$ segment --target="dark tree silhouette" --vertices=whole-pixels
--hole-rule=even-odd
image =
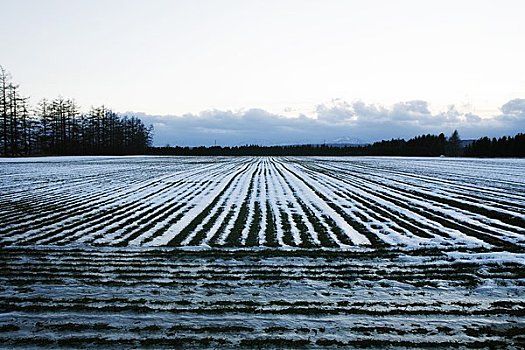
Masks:
[[[485,137],[478,139],[465,148],[465,156],[474,157],[525,157],[525,134],[519,133],[513,137],[509,136],[504,136],[498,139],[494,138],[492,139]]]
[[[449,138],[447,143],[446,152],[447,150],[446,155],[456,157],[461,155],[462,151],[461,143],[461,139],[457,130],[454,130],[454,131]]]
[[[103,106],[93,109],[87,114],[81,114],[74,100],[61,97],[50,100],[44,99],[38,103],[33,112],[28,105],[28,99],[20,95],[18,85],[14,85],[8,72],[0,65],[0,113],[1,117],[0,130],[1,154],[5,156],[38,155],[107,155],[144,154],[151,144],[153,128],[144,126],[141,120],[135,117],[122,116]]]
[[[0,136],[1,136],[3,155],[6,156],[8,155],[8,101],[8,96],[9,76],[8,72],[0,65],[0,111],[2,119]]]

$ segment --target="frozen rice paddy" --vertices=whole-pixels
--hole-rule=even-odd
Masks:
[[[520,348],[525,342],[525,160],[399,158],[115,157],[0,159],[0,344],[7,346],[172,347],[176,346],[221,347],[237,346],[256,347],[389,346],[493,347]]]

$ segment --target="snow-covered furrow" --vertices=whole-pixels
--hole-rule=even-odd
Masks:
[[[374,232],[381,240],[389,245],[397,245],[415,247],[426,245],[436,245],[441,241],[440,236],[436,236],[431,234],[434,228],[428,225],[424,219],[415,215],[410,211],[405,211],[396,207],[392,207],[390,202],[379,199],[366,191],[362,191],[358,186],[348,184],[336,179],[332,176],[317,173],[316,171],[309,170],[307,172],[321,190],[324,188],[331,188],[332,192],[328,191],[324,196],[332,198],[333,203],[337,206],[358,224],[366,227],[368,231]],[[423,219],[418,221],[417,225],[414,224],[415,219]]]
[[[128,242],[131,238],[141,241],[156,234],[167,222],[188,208],[193,206],[193,199],[202,193],[207,194],[214,189],[214,185],[211,180],[219,176],[232,169],[232,166],[226,166],[222,169],[215,169],[193,175],[190,181],[183,181],[180,187],[174,188],[164,195],[155,197],[154,200],[156,207],[154,210],[152,205],[148,205],[147,210],[136,212],[130,217],[130,215],[123,215],[121,219],[115,224],[115,227],[123,227],[109,236],[99,232],[95,242],[99,244],[120,244],[123,242]],[[177,211],[172,213],[160,223],[157,224],[152,228],[145,232],[141,232],[145,227],[156,221],[159,216],[173,207],[177,207]],[[136,217],[138,222],[133,223],[134,229],[123,223],[131,219],[132,217]],[[148,214],[152,209],[154,211]],[[110,230],[110,227],[105,228]]]
[[[382,178],[376,175],[374,179],[366,178],[370,181],[395,191],[402,190],[407,194],[417,197],[425,196],[432,201],[439,201],[444,203],[451,204],[456,207],[467,206],[476,209],[485,211],[490,215],[498,215],[503,214],[512,217],[525,217],[520,213],[521,209],[514,206],[505,208],[501,201],[497,201],[493,200],[489,201],[481,200],[477,197],[469,193],[461,195],[461,200],[449,195],[449,188],[443,185],[440,187],[432,186],[430,191],[421,184],[416,187],[405,184],[398,180],[392,181]],[[482,219],[489,222],[493,225],[503,226],[516,232],[520,232],[524,230],[512,226],[498,220],[495,220],[490,217],[483,216]],[[354,173],[344,172],[351,177],[361,177]],[[471,200],[464,200],[469,197]]]
[[[42,220],[43,214],[53,215],[57,208],[64,207],[66,203],[68,208],[73,208],[82,205],[95,199],[108,190],[107,185],[100,184],[100,178],[94,182],[88,181],[77,186],[71,187],[63,184],[57,190],[35,189],[26,195],[17,194],[14,199],[2,207],[12,207],[10,214],[0,218],[7,228],[8,226],[10,231],[33,224],[38,220]],[[124,183],[119,187],[110,187],[111,192],[120,192],[130,186]],[[32,210],[29,214],[26,211],[12,212],[22,206],[27,206],[30,205]],[[90,188],[89,192],[84,192],[84,188]],[[0,229],[0,235],[7,230]],[[82,196],[78,195],[82,192]]]
[[[187,189],[188,193],[181,196],[179,200],[182,204],[182,208],[192,208],[197,205],[199,201],[207,198],[215,188],[215,186],[219,185],[224,177],[229,172],[234,170],[235,165],[226,165],[216,172],[210,173],[205,177],[203,179],[209,178],[214,179],[214,185],[208,186],[202,189],[204,192],[201,196],[201,191],[196,192],[196,188],[190,186]],[[161,222],[156,224],[152,229],[138,237],[133,239],[130,243],[130,245],[136,245],[151,241],[158,236],[160,236],[170,228],[170,222],[174,223],[184,217],[180,212],[184,212],[184,210],[180,209],[175,213],[171,214],[170,217],[166,218]],[[228,191],[230,191],[236,186],[229,186],[227,189],[226,197],[228,197]],[[172,217],[176,215],[179,216],[175,222],[173,222]],[[215,206],[212,210],[216,210]]]
[[[35,242],[39,236],[54,236],[52,232],[57,230],[61,232],[64,226],[71,226],[70,230],[61,235],[68,240],[77,231],[83,227],[78,225],[78,222],[84,222],[83,226],[88,230],[93,230],[93,221],[97,221],[101,223],[98,228],[107,224],[107,220],[112,219],[115,214],[114,208],[118,208],[124,215],[129,215],[129,211],[133,209],[134,203],[143,207],[147,207],[147,201],[151,200],[155,200],[157,195],[169,189],[169,186],[185,179],[201,176],[206,178],[213,174],[213,168],[219,169],[217,164],[213,167],[198,168],[188,171],[184,171],[178,174],[169,174],[161,177],[146,181],[125,190],[106,193],[101,192],[96,200],[82,200],[83,205],[76,207],[68,203],[62,203],[67,211],[59,214],[53,214],[49,216],[45,216],[36,221],[32,221],[32,226],[38,225],[36,229],[27,230],[21,235],[13,238],[20,241],[28,237],[31,242]],[[105,216],[109,219],[104,219],[104,211],[111,211]],[[9,242],[13,240],[11,236],[5,243]],[[55,242],[57,240],[50,237],[50,241]],[[60,221],[53,221],[56,217]],[[38,224],[44,222],[44,226]],[[17,231],[12,229],[12,233]]]
[[[267,212],[267,215],[271,215],[274,219],[276,232],[275,233],[276,240],[279,246],[288,246],[284,243],[283,236],[284,238],[283,221],[281,215],[282,212],[286,212],[287,208],[286,201],[287,201],[287,197],[283,195],[282,188],[278,180],[278,175],[274,165],[270,163],[267,169],[267,176],[268,192],[267,190],[268,197],[268,201],[270,205],[270,211],[272,212]]]
[[[189,208],[183,210],[181,209],[171,215],[155,225],[154,227],[140,236],[130,241],[129,245],[140,245],[153,240],[157,237],[163,235],[173,224],[177,222],[185,216],[183,213],[199,204],[197,202],[210,197],[217,187],[221,185],[222,181],[228,172],[233,172],[238,164],[227,164],[215,171],[207,174],[202,180],[209,178],[213,179],[213,185],[207,186],[197,193],[194,187],[188,187],[188,194],[183,194],[178,201],[182,202],[182,208]],[[229,191],[233,187],[228,187]],[[172,217],[176,215],[175,220]]]
[[[277,168],[276,163],[272,161],[271,164],[274,183],[274,188],[276,192],[276,198],[280,198],[279,205],[279,212],[274,213],[276,217],[280,217],[281,225],[283,229],[286,228],[286,233],[284,230],[282,234],[290,234],[293,239],[288,239],[288,243],[284,243],[294,246],[298,246],[301,242],[299,229],[293,219],[293,214],[297,212],[295,210],[298,205],[293,202],[294,194],[292,190],[287,186]]]
[[[62,236],[69,236],[83,227],[89,230],[93,227],[94,221],[99,221],[103,226],[106,223],[105,216],[109,218],[114,214],[114,208],[119,208],[126,213],[128,205],[139,202],[159,194],[167,189],[160,181],[155,181],[134,191],[125,192],[120,195],[116,194],[105,195],[104,194],[81,208],[86,211],[72,210],[68,210],[62,215],[44,218],[40,220],[45,226],[38,225],[37,227],[26,231],[22,234],[14,237],[10,237],[7,241],[16,240],[22,242],[27,238],[32,242],[36,241],[41,236],[54,236],[54,231],[60,231],[61,227],[70,225],[72,230],[67,232]],[[127,203],[126,207],[121,207],[122,203]],[[105,211],[111,211],[111,214],[104,214]],[[78,222],[83,222],[82,226],[78,226]],[[83,220],[85,216],[91,220]],[[55,217],[59,217],[57,221],[54,221]]]
[[[468,167],[472,160],[460,159],[446,164],[442,160],[436,159],[429,161],[414,158],[365,158],[358,160],[345,158],[334,161],[334,158],[321,158],[318,163],[329,165],[331,169],[337,169],[354,171],[366,174],[384,174],[385,178],[391,174],[401,174],[407,177],[422,181],[429,180],[434,180],[441,184],[460,186],[466,191],[474,193],[479,190],[486,194],[499,194],[513,198],[522,198],[525,190],[525,184],[523,180],[520,181],[520,163],[506,160],[497,167],[488,166],[492,160],[476,160],[477,167]],[[507,174],[504,166],[507,162],[513,166],[513,171]]]
[[[312,239],[314,242],[319,241],[323,245],[327,245],[348,248],[349,245],[353,245],[355,243],[346,241],[344,236],[340,235],[336,230],[340,231],[345,229],[345,226],[335,224],[340,218],[331,209],[327,207],[323,200],[309,190],[302,187],[296,183],[293,178],[288,177],[289,174],[284,174],[282,164],[278,161],[273,161],[277,174],[277,178],[281,184],[281,186],[287,190],[290,199],[295,198],[295,203],[289,200],[289,203],[294,204],[305,214],[304,218],[309,221],[311,225],[315,227],[313,232],[321,231],[317,233],[317,241],[311,237],[307,239]],[[295,210],[293,211],[290,210],[289,215],[293,215]],[[331,226],[327,221],[330,220]],[[321,242],[319,239],[321,236]],[[307,242],[301,242],[304,244]]]
[[[423,175],[411,173],[401,169],[393,170],[375,167],[375,166],[344,163],[344,166],[340,164],[335,164],[328,163],[324,164],[318,164],[319,167],[329,171],[335,171],[356,176],[362,176],[366,178],[384,183],[389,183],[396,187],[403,187],[413,191],[427,192],[429,194],[435,194],[444,198],[456,198],[460,201],[465,201],[470,204],[478,203],[482,206],[488,206],[491,208],[496,206],[520,213],[525,213],[525,196],[521,195],[521,191],[511,192],[502,190],[497,188],[485,186],[466,184],[457,181],[457,179],[447,180],[442,177]]]
[[[268,228],[266,219],[268,214],[266,205],[267,197],[267,180],[266,176],[268,165],[268,159],[263,159],[261,167],[261,172],[259,178],[259,190],[257,199],[260,207],[261,215],[261,225],[258,234],[258,239],[259,245],[263,245],[267,244],[267,238],[265,234]]]
[[[469,252],[442,254],[434,250],[400,252],[396,250],[320,251],[314,257],[301,250],[226,250],[192,251],[164,248],[0,248],[0,309],[0,342],[4,348],[49,348],[171,348],[184,346],[190,348],[320,348],[336,346],[342,348],[369,347],[430,348],[522,348],[525,325],[523,319],[524,301],[523,279],[524,255],[517,253],[481,253]]]
[[[219,231],[228,225],[233,219],[234,213],[234,209],[239,203],[241,192],[241,186],[237,185],[245,178],[238,175],[231,184],[231,185],[227,187],[218,200],[216,205],[206,219],[208,225],[214,217],[215,221],[205,233],[204,225],[199,225],[198,229],[202,232],[203,238],[198,242],[202,245],[209,246],[207,245],[214,244],[221,240],[224,233]],[[200,232],[196,232],[192,236],[194,241],[196,235]],[[188,245],[191,241],[187,240]]]
[[[242,233],[242,229],[246,224],[246,219],[241,217],[240,218],[241,209],[251,194],[250,192],[253,185],[254,178],[257,171],[257,163],[252,162],[248,168],[246,168],[235,188],[231,195],[231,200],[225,208],[229,209],[232,217],[225,227],[223,232],[217,232],[220,234],[215,241],[215,244],[219,245],[225,245],[228,239],[230,240],[229,245],[240,243],[240,234]],[[234,230],[239,233],[237,238],[232,241],[232,237],[230,237],[234,232]]]
[[[424,245],[449,245],[451,240],[456,244],[483,245],[484,242],[455,230],[446,227],[406,208],[401,207],[389,201],[375,195],[376,192],[361,188],[359,181],[354,183],[314,171],[310,170],[305,173],[320,187],[331,187],[334,191],[325,195],[341,203],[340,207],[361,224],[370,227],[383,227],[376,233],[384,241],[389,244],[416,247]],[[369,221],[363,221],[362,218],[353,216],[352,210],[345,210],[345,207],[354,209],[358,203],[372,212],[373,216],[363,212]],[[421,237],[416,234],[422,234],[427,237]],[[437,231],[442,234],[436,235]],[[444,234],[447,239],[443,239]]]
[[[480,240],[498,246],[505,246],[509,244],[508,240],[501,240],[491,227],[487,232],[477,225],[471,225],[467,216],[463,216],[452,209],[436,209],[436,204],[427,202],[412,198],[407,198],[403,196],[391,196],[385,192],[377,191],[376,196],[391,204],[391,207],[401,208],[409,213],[413,213],[418,216],[426,218],[427,222],[454,229],[453,231],[448,231],[449,235],[455,239],[447,243],[453,243],[457,240],[462,241],[462,238],[468,237],[475,242]],[[446,231],[443,228],[440,232]]]
[[[452,246],[464,249],[478,247],[518,250],[525,248],[525,160],[495,160],[364,157],[360,158],[302,157],[293,158],[271,157],[89,157],[64,159],[15,161],[2,161],[0,184],[0,246],[87,246],[165,246],[238,247],[250,248],[256,246],[310,249],[325,248],[345,250],[394,246],[415,248],[432,247],[447,249]]]
[[[212,220],[218,216],[225,218],[228,212],[223,210],[225,207],[226,209],[233,208],[237,204],[242,203],[245,195],[244,191],[247,183],[257,169],[257,164],[250,164],[239,177],[235,178],[230,184],[230,185],[224,188],[224,192],[219,193],[215,198],[218,202],[213,206],[211,207],[208,213],[185,238],[181,241],[180,245],[188,245],[200,232],[205,235],[204,240],[206,245],[214,236],[218,244],[224,244],[226,229],[224,233],[218,232],[219,228],[218,224],[222,224],[223,220],[215,220],[214,225],[207,233],[205,227],[208,225],[212,224]],[[233,211],[233,213],[238,213],[238,205]],[[211,206],[211,200],[207,208]],[[232,215],[231,216],[236,217],[236,215]],[[193,223],[196,219],[195,217]]]
[[[249,164],[245,164],[244,166],[241,166],[239,170],[235,170],[231,172],[226,172],[222,178],[217,186],[211,193],[199,195],[196,201],[196,205],[188,211],[182,219],[172,226],[161,236],[146,244],[148,246],[160,246],[168,244],[173,239],[201,213],[208,207],[208,202],[209,198],[215,198],[239,175],[245,172]]]
[[[390,187],[383,186],[376,183],[370,183],[364,181],[360,184],[366,188],[372,188],[377,196],[381,195],[389,201],[394,202],[399,201],[406,204],[407,202],[413,209],[418,209],[427,213],[432,213],[440,218],[445,218],[449,221],[460,224],[467,225],[472,229],[478,231],[483,234],[489,234],[495,237],[505,236],[510,239],[519,238],[523,235],[517,232],[524,232],[521,228],[513,226],[507,225],[498,220],[465,210],[448,204],[422,199],[419,195],[410,193]],[[498,229],[505,225],[514,231]],[[509,217],[513,217],[514,215],[506,213]],[[489,221],[490,225],[485,224]]]
[[[316,190],[323,194],[324,197],[328,198],[351,218],[361,225],[368,226],[370,230],[384,239],[383,232],[389,231],[388,239],[388,243],[403,244],[403,245],[420,244],[421,238],[399,225],[398,222],[405,223],[404,219],[398,215],[394,217],[384,217],[384,212],[380,212],[380,207],[375,207],[371,210],[374,214],[372,217],[367,210],[373,205],[373,201],[366,197],[366,193],[360,193],[350,197],[349,193],[348,185],[343,183],[338,179],[324,174],[318,173],[307,168],[301,170],[294,167],[294,172],[300,173],[302,181],[307,181],[310,185],[315,184]],[[391,241],[393,235],[395,239]]]
[[[503,191],[490,189],[485,187],[460,185],[451,181],[440,179],[431,178],[427,176],[408,174],[380,169],[376,172],[365,166],[352,166],[347,168],[335,167],[330,167],[329,171],[336,171],[353,176],[358,176],[403,190],[418,193],[435,196],[446,200],[453,199],[460,203],[479,206],[481,208],[490,209],[501,208],[500,211],[510,215],[517,215],[525,218],[525,197],[516,193],[507,193]],[[326,166],[319,166],[326,169]]]
[[[198,194],[202,191],[202,187],[192,183],[191,185],[181,186],[175,189],[171,189],[161,194],[156,194],[154,198],[149,201],[143,206],[132,212],[124,212],[119,217],[112,219],[113,222],[109,225],[107,224],[102,227],[95,228],[91,227],[89,232],[81,233],[82,238],[76,240],[81,243],[88,243],[118,245],[125,241],[129,237],[144,229],[145,224],[154,220],[163,213],[173,207],[177,206],[184,197],[185,203],[173,214],[175,215],[182,211],[187,204],[193,197],[192,195]]]
[[[61,245],[72,242],[79,243],[99,243],[97,239],[103,239],[105,243],[114,243],[119,237],[118,232],[112,232],[117,228],[121,226],[124,221],[128,222],[127,229],[133,228],[138,220],[142,220],[146,214],[153,210],[158,210],[166,205],[169,205],[172,196],[180,191],[184,188],[182,182],[170,182],[158,187],[157,191],[135,199],[116,204],[112,207],[110,212],[106,212],[101,215],[95,210],[92,219],[82,220],[82,225],[78,225],[79,221],[74,222],[68,229],[66,233],[48,238],[48,242]],[[104,240],[109,237],[113,240]]]
[[[110,189],[107,188],[98,192],[96,198],[85,198],[82,194],[74,203],[64,202],[59,194],[49,194],[48,198],[53,199],[58,198],[59,203],[53,212],[47,215],[41,215],[36,220],[32,220],[24,225],[23,227],[37,226],[41,223],[48,223],[56,219],[61,220],[63,219],[67,221],[73,219],[76,212],[84,214],[83,210],[88,210],[94,207],[98,211],[101,206],[108,208],[113,204],[121,200],[127,196],[134,195],[138,192],[143,191],[151,192],[153,187],[160,179],[154,179],[138,186],[130,187],[126,187],[122,190],[110,188]],[[59,205],[67,211],[56,214],[56,209],[59,209]],[[10,232],[16,232],[17,228],[11,228]],[[66,193],[70,193],[70,188],[65,188]]]
[[[458,158],[454,159],[450,158],[446,159],[428,158],[407,158],[399,157],[395,158],[383,157],[375,158],[363,158],[365,163],[374,163],[378,165],[385,166],[395,169],[402,169],[416,173],[437,173],[441,175],[446,175],[452,178],[457,177],[461,177],[472,178],[474,174],[476,178],[485,179],[497,180],[502,183],[509,183],[525,185],[524,179],[516,178],[523,164],[521,159],[474,159]],[[449,171],[453,168],[453,172]],[[396,161],[391,162],[392,159]]]
[[[408,192],[384,184],[380,182],[367,179],[358,175],[350,174],[346,174],[343,178],[345,182],[355,187],[363,189],[367,192],[372,193],[394,203],[397,201],[404,203],[409,203],[414,209],[418,208],[423,211],[437,215],[440,219],[445,219],[454,223],[460,223],[467,226],[472,230],[479,231],[480,234],[484,235],[488,234],[498,239],[502,236],[513,243],[517,243],[522,240],[524,229],[519,227],[508,225],[499,220],[488,217],[459,208],[451,206],[447,204],[433,202]]]
[[[312,220],[304,210],[300,204],[307,205],[304,201],[303,204],[301,198],[294,188],[290,186],[290,184],[284,180],[281,174],[277,172],[275,176],[281,184],[281,188],[284,188],[287,194],[285,197],[290,205],[285,207],[290,218],[294,215],[298,215],[301,218],[302,222],[305,226],[307,232],[305,233],[308,237],[305,238],[312,241],[313,244],[318,246],[322,245],[319,240],[318,235],[310,220]],[[296,245],[300,243],[305,244],[304,239],[300,237],[300,234],[295,221],[291,219],[293,235]],[[276,172],[276,165],[274,161],[269,162]]]
[[[252,189],[250,193],[248,193],[249,200],[248,203],[248,210],[247,219],[244,224],[244,227],[241,233],[240,242],[241,245],[246,245],[246,241],[248,237],[250,229],[254,223],[255,217],[255,204],[258,198],[258,191],[260,191],[260,187],[262,167],[262,163],[259,159],[257,166],[258,165],[257,169],[254,175]]]

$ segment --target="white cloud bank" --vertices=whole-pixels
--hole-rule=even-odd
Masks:
[[[265,145],[330,142],[336,139],[345,138],[359,139],[367,142],[395,138],[408,138],[425,133],[437,134],[443,132],[448,135],[455,129],[459,129],[460,134],[464,139],[485,136],[494,136],[513,135],[519,132],[525,132],[525,99],[514,99],[500,107],[501,113],[490,118],[482,118],[474,114],[461,112],[454,106],[449,106],[447,110],[432,114],[426,101],[417,100],[397,103],[387,107],[376,104],[367,104],[361,101],[351,103],[341,100],[335,100],[328,104],[317,105],[314,117],[299,115],[292,118],[258,109],[251,109],[237,112],[214,110],[205,111],[198,114],[187,114],[180,116],[157,116],[140,113],[126,113],[135,115],[142,119],[145,124],[152,124],[154,128],[154,144],[158,146],[167,145],[194,146],[215,144],[229,146],[248,144]]]

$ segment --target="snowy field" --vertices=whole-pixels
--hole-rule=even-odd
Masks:
[[[54,346],[77,347],[154,347],[192,346],[216,348],[240,345],[248,347],[393,346],[489,347],[521,348],[525,341],[525,160],[507,159],[396,158],[119,157],[63,157],[59,158],[0,159],[0,343],[9,347]]]
[[[521,160],[476,160],[377,158],[212,158],[146,157],[107,158],[72,157],[68,158],[17,159],[13,162],[2,160],[1,167],[0,246],[70,246],[74,245],[131,246],[270,247],[335,248],[396,246],[401,247],[497,247],[511,250],[525,247],[525,162]]]

